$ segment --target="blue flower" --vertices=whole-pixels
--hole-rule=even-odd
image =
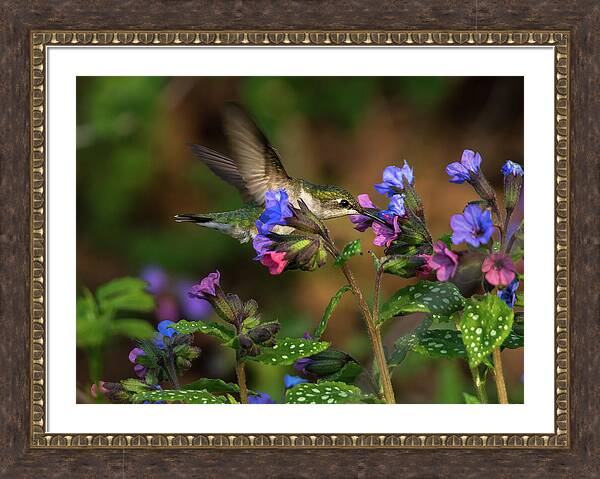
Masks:
[[[413,170],[404,159],[404,164],[401,168],[394,166],[389,166],[384,169],[383,178],[383,183],[375,184],[375,190],[381,194],[390,197],[395,195],[404,188],[404,180],[406,180],[409,185],[412,185],[414,181]]]
[[[406,212],[404,204],[404,195],[397,194],[392,196],[389,202],[387,209],[382,212],[382,214],[392,218],[395,216],[405,216]]]
[[[285,389],[289,389],[299,384],[309,382],[308,380],[297,376],[287,375],[287,373],[284,377],[284,383]]]
[[[260,393],[260,392],[256,395],[248,396],[248,403],[251,404],[275,404],[275,401],[266,393]]]
[[[253,246],[258,255],[253,259],[259,260],[269,251],[269,247],[273,244],[273,241],[263,234],[257,234],[253,240]]]
[[[478,174],[482,159],[479,153],[469,150],[464,150],[460,162],[456,162],[449,164],[446,168],[447,174],[451,176],[450,182],[461,184],[471,179],[471,174],[475,175]]]
[[[451,226],[453,230],[452,241],[455,245],[465,242],[474,247],[488,243],[493,233],[493,224],[491,214],[488,210],[483,210],[477,205],[473,204],[466,207],[463,214],[456,214],[451,217]]]
[[[293,215],[292,211],[290,207],[288,195],[284,189],[281,189],[277,191],[267,191],[265,195],[265,209],[257,221],[256,225],[259,233],[264,235],[272,231],[275,225],[285,225],[285,220]]]
[[[174,329],[173,329],[168,326],[175,324],[172,320],[163,320],[157,325],[158,332],[153,341],[155,345],[162,349],[165,347],[163,339],[166,337],[170,338],[179,333]]]
[[[508,306],[512,308],[516,301],[516,292],[519,286],[519,281],[515,278],[510,284],[503,289],[498,291],[497,294],[500,299],[505,302]]]
[[[521,165],[517,163],[507,160],[503,166],[502,165],[501,171],[505,177],[509,175],[518,176],[524,176],[524,171]]]

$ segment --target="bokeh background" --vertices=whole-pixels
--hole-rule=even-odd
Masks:
[[[220,117],[224,102],[237,101],[248,109],[280,153],[288,173],[314,182],[340,184],[356,194],[369,193],[379,207],[387,202],[373,190],[385,167],[407,159],[414,168],[417,188],[424,202],[428,223],[434,237],[450,231],[449,218],[476,197],[470,186],[450,184],[443,167],[459,158],[466,147],[482,153],[483,170],[500,195],[502,187],[501,165],[507,158],[523,163],[523,83],[521,77],[176,77],[78,77],[77,86],[77,284],[94,290],[101,284],[121,276],[140,276],[153,280],[158,310],[142,317],[154,325],[164,319],[208,319],[211,310],[187,299],[186,293],[192,283],[219,268],[224,289],[258,301],[264,318],[281,321],[282,335],[299,336],[315,327],[332,295],[345,283],[342,275],[330,264],[315,272],[288,272],[275,277],[253,259],[253,249],[217,232],[172,221],[176,213],[218,211],[236,208],[243,204],[236,191],[217,177],[190,153],[187,144],[198,143],[229,154]],[[401,403],[463,403],[462,391],[473,393],[468,370],[459,360],[429,360],[411,352],[394,374],[396,397]],[[369,341],[352,295],[344,296],[323,338],[364,362],[369,360]],[[233,356],[206,336],[198,335],[196,341],[203,352],[182,382],[204,376],[234,380]],[[103,356],[103,380],[114,381],[135,376],[126,356],[134,343],[124,338],[107,343]],[[250,364],[249,386],[281,400],[284,392],[282,377],[293,370]],[[505,351],[503,355],[511,403],[523,401],[523,349]],[[327,223],[338,245],[361,236],[364,250],[371,248],[372,232],[357,233],[346,218]],[[85,351],[77,350],[78,401],[89,401],[89,371]],[[368,254],[351,260],[358,279],[369,297],[374,275]],[[419,322],[416,316],[394,321],[384,329],[384,343],[389,346]],[[386,275],[383,288],[383,298],[411,281]],[[496,397],[492,381],[488,381],[490,399]]]

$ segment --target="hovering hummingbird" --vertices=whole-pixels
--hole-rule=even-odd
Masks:
[[[289,177],[277,152],[257,125],[239,105],[229,104],[225,111],[224,120],[225,131],[233,153],[232,159],[211,149],[197,144],[191,145],[192,152],[199,158],[218,176],[239,190],[246,203],[242,208],[233,211],[199,214],[179,214],[174,217],[179,222],[190,222],[220,231],[237,239],[243,243],[252,239],[257,233],[255,223],[264,209],[265,193],[269,190],[285,189],[292,205],[297,207],[300,199],[319,218],[323,220],[356,214],[368,216],[377,221],[381,221],[374,212],[362,207],[354,196],[343,188],[332,185],[318,185],[303,179]]]

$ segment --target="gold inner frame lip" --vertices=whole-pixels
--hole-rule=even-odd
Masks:
[[[69,30],[45,29],[30,31],[30,256],[30,322],[30,447],[37,448],[335,448],[557,448],[570,448],[570,366],[569,362],[570,340],[569,332],[570,298],[569,192],[570,122],[570,32],[566,30],[527,29],[523,30],[281,30],[274,31],[244,30]],[[555,294],[555,431],[549,434],[421,434],[417,433],[381,434],[218,434],[203,433],[181,434],[92,434],[47,433],[45,429],[46,416],[45,365],[45,276],[46,254],[45,196],[46,180],[45,148],[47,127],[45,123],[46,93],[45,89],[46,47],[63,45],[108,46],[187,46],[191,45],[232,46],[438,46],[460,47],[487,46],[552,46],[555,54],[555,143],[554,147],[555,173],[555,261],[556,265]]]

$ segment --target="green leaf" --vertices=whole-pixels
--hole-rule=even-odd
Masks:
[[[461,336],[460,332],[453,330],[429,330],[423,335],[419,343],[412,349],[416,352],[424,356],[432,358],[466,358],[466,351]]]
[[[480,400],[475,396],[466,392],[464,392],[462,393],[464,398],[465,404],[481,404]]]
[[[314,384],[312,383],[303,383],[295,386],[286,392],[286,404],[335,404],[360,403],[367,399],[367,398],[358,387],[346,384],[342,382],[333,382],[325,381]]]
[[[107,341],[111,334],[111,324],[109,321],[92,318],[85,316],[82,317],[78,316],[76,322],[76,345],[83,348],[89,348],[102,346]]]
[[[291,365],[298,359],[310,356],[325,350],[329,347],[329,343],[298,338],[288,338],[277,340],[277,343],[272,347],[261,347],[261,353],[257,356],[251,357],[250,355],[247,359],[270,365]]]
[[[524,294],[522,293],[516,293],[516,300],[514,306],[516,307],[520,307],[524,308]]]
[[[433,320],[432,315],[427,315],[422,321],[412,332],[399,338],[394,344],[394,350],[388,359],[388,366],[390,370],[400,364],[405,358],[408,352],[414,347],[418,345],[421,339],[431,325]]]
[[[464,299],[455,285],[448,282],[439,282],[421,281],[415,285],[405,287],[399,290],[382,305],[378,321],[378,325],[380,326],[393,317],[410,313],[419,312],[423,312],[446,316],[448,316],[462,308],[464,304]]]
[[[343,366],[339,371],[333,374],[321,378],[326,381],[337,381],[345,383],[350,383],[354,382],[357,377],[361,374],[363,370],[361,366],[357,363],[353,361],[350,361]]]
[[[512,329],[507,337],[502,344],[502,348],[517,349],[524,347],[524,328],[523,324],[514,323]]]
[[[328,322],[332,315],[335,309],[339,303],[344,293],[351,291],[351,287],[347,285],[342,286],[331,299],[326,309],[320,322],[314,332],[313,335],[316,339],[320,338],[324,332],[327,326]]]
[[[138,278],[130,277],[123,277],[111,281],[99,287],[96,291],[96,296],[98,300],[103,301],[115,296],[130,294],[144,291],[148,285],[146,282]]]
[[[341,266],[353,256],[358,254],[362,254],[362,250],[360,240],[357,239],[347,244],[339,255],[334,262],[334,266]]]
[[[123,310],[142,311],[146,312],[154,309],[154,297],[144,290],[148,284],[139,278],[125,277],[114,280],[99,287],[96,292],[96,296],[100,309],[104,311],[109,310]]]
[[[170,326],[170,327],[183,334],[191,334],[199,332],[205,334],[210,335],[218,339],[222,343],[226,343],[233,340],[235,336],[234,331],[230,328],[221,324],[213,322],[206,322],[200,321],[190,322],[185,320],[181,320]]]
[[[129,392],[138,393],[145,392],[149,390],[149,388],[147,384],[137,379],[126,379],[121,381],[121,385],[123,386],[124,390]]]
[[[473,368],[480,364],[492,351],[501,345],[509,334],[513,324],[513,312],[496,294],[487,294],[483,296],[470,298],[467,302],[460,320],[460,327],[462,334],[462,338],[469,360],[469,366]]]
[[[136,403],[140,403],[144,401],[149,401],[153,402],[158,401],[175,402],[179,402],[187,404],[224,404],[228,402],[227,397],[215,396],[204,390],[159,390],[157,391],[149,391],[138,393],[133,396],[133,401]]]
[[[132,339],[148,339],[153,337],[155,333],[155,329],[146,321],[138,319],[125,319],[117,319],[110,322],[112,333],[128,337]]]
[[[182,390],[202,390],[213,393],[239,393],[240,390],[238,385],[233,383],[227,383],[220,379],[202,378],[182,386]]]

